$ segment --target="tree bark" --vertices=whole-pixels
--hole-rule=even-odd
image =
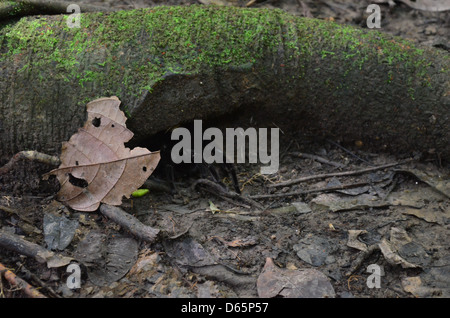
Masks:
[[[70,16],[50,16],[28,17],[0,27],[0,159],[23,150],[32,149],[53,155],[59,153],[61,142],[67,140],[85,121],[85,103],[96,98],[115,95],[122,101],[122,107],[130,118],[126,123],[139,141],[184,121],[209,118],[236,111],[250,116],[262,113],[269,118],[281,118],[277,126],[304,129],[317,134],[364,141],[371,146],[396,152],[435,151],[445,160],[450,159],[450,138],[449,119],[450,109],[449,54],[444,51],[418,46],[406,40],[370,30],[364,30],[315,19],[299,18],[278,10],[191,6],[187,7],[167,7],[107,13],[82,13],[80,28],[70,28],[67,23]]]

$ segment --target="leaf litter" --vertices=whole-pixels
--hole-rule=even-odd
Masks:
[[[312,242],[316,236],[333,240],[338,249],[331,252],[336,261],[316,268],[329,279],[338,297],[448,297],[450,293],[448,286],[450,262],[448,247],[449,204],[447,200],[433,196],[427,199],[427,180],[419,178],[421,172],[425,178],[430,172],[419,165],[414,165],[415,174],[408,173],[412,178],[397,179],[373,193],[375,186],[366,186],[330,192],[346,199],[348,195],[372,194],[378,199],[387,199],[387,195],[394,193],[395,201],[385,201],[385,205],[370,205],[370,200],[361,200],[355,205],[347,204],[347,208],[333,212],[324,205],[320,210],[310,201],[318,195],[301,195],[294,198],[285,198],[262,201],[268,209],[262,214],[251,210],[237,211],[233,214],[218,212],[213,214],[205,209],[210,199],[223,209],[228,209],[227,203],[205,193],[191,193],[188,200],[186,195],[174,197],[159,193],[133,200],[125,200],[126,210],[138,216],[144,222],[170,233],[184,232],[187,223],[192,225],[188,232],[177,238],[177,242],[190,241],[183,250],[191,254],[203,248],[218,263],[223,263],[246,274],[231,277],[224,274],[223,267],[220,273],[214,273],[217,264],[200,264],[206,266],[194,267],[195,273],[186,269],[182,273],[168,261],[163,249],[157,245],[146,246],[150,256],[142,259],[139,275],[130,270],[125,278],[101,287],[93,285],[90,279],[83,281],[82,288],[67,296],[124,297],[233,297],[245,295],[257,296],[255,284],[243,292],[242,285],[236,284],[239,278],[257,277],[261,274],[265,259],[270,256],[281,270],[308,268],[312,266],[299,258],[292,248],[309,234]],[[19,230],[31,235],[21,223],[14,222],[20,210],[20,218],[28,217],[33,220],[42,213],[33,209],[32,214],[26,208],[21,210],[21,198],[5,195],[0,198],[0,204],[5,208],[0,212],[4,230]],[[391,251],[411,264],[422,265],[422,268],[402,268],[401,264],[391,265],[379,249],[372,249],[384,240],[391,244],[391,231],[392,227],[404,230],[410,239],[399,240]],[[281,163],[286,171],[270,178],[274,180],[288,180],[294,178],[296,173],[304,175],[333,172],[320,165],[315,167],[302,160]],[[121,229],[92,213],[72,213],[71,217],[80,220],[81,231],[96,229],[113,234],[124,233]],[[382,289],[368,289],[365,283],[367,264],[379,264],[385,268],[385,276],[381,279]],[[349,240],[349,229],[355,229],[351,240],[358,240],[357,247],[367,246],[370,252],[362,260],[359,268],[349,277],[342,274],[365,252],[346,245]],[[335,154],[329,149],[316,148],[317,152],[310,152],[326,157],[334,162],[353,163],[343,154]],[[227,243],[254,236],[259,244],[231,247],[210,237],[221,235]],[[427,24],[437,25],[440,19],[435,16],[425,22],[423,12],[414,16],[414,25],[420,25],[419,29],[424,29]],[[257,194],[267,191],[265,181],[257,180],[255,185],[247,185],[246,193]],[[442,178],[433,178],[437,190],[444,195],[450,178],[444,174]],[[64,252],[70,256],[82,237],[78,232]],[[394,12],[400,15],[401,25],[410,20],[411,12],[400,8]],[[321,6],[322,14],[336,17],[327,6]],[[383,29],[392,31],[392,26],[398,25],[394,18]],[[416,32],[423,41],[431,38],[424,32]],[[426,1],[401,1],[410,4],[424,5]],[[164,204],[171,202],[173,211],[161,209]],[[179,251],[172,249],[171,260],[177,259]],[[6,211],[12,205],[18,213],[13,215]],[[415,189],[413,196],[400,195]],[[335,230],[329,230],[328,225],[333,223]],[[298,149],[306,153],[311,149]],[[373,154],[362,153],[367,158]],[[276,297],[285,296],[275,292]],[[240,172],[248,173],[241,167]],[[39,272],[40,266],[33,267]],[[438,4],[446,1],[433,1]]]
[[[151,152],[145,148],[137,147],[131,150],[123,145],[132,138],[133,134],[125,125],[126,118],[124,114],[119,108],[120,100],[116,97],[98,99],[87,103],[88,118],[83,128],[73,135],[68,142],[63,143],[61,157],[61,164],[57,169],[53,170],[46,175],[56,175],[61,185],[58,195],[58,199],[77,211],[96,211],[102,202],[110,205],[121,205],[123,195],[127,198],[145,182],[155,169],[160,159],[159,152]]]

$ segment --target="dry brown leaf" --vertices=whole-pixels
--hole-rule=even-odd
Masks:
[[[228,245],[230,247],[244,247],[251,246],[257,244],[257,240],[255,238],[251,237],[246,237],[248,238],[240,239],[236,239],[230,242],[227,242],[226,245]]]
[[[326,275],[319,271],[314,269],[297,269],[293,270],[280,268],[276,266],[271,258],[266,258],[266,262],[262,271],[257,280],[257,291],[260,298],[282,297],[287,298],[328,298],[335,297],[335,293],[334,289]]]
[[[394,265],[401,265],[402,268],[420,268],[420,266],[415,264],[413,264],[407,261],[400,256],[399,256],[392,243],[387,241],[386,239],[382,239],[381,243],[378,244],[381,251],[384,257],[389,264]]]
[[[131,150],[125,147],[124,143],[130,140],[134,134],[125,126],[126,117],[123,112],[119,110],[120,100],[115,96],[107,98],[100,98],[87,104],[88,118],[83,128],[73,135],[68,142],[63,143],[61,157],[61,164],[58,169],[53,170],[46,175],[56,175],[61,185],[57,200],[64,202],[72,208],[79,211],[95,211],[99,206],[101,202],[111,205],[121,205],[123,195],[128,198],[132,192],[138,189],[152,173],[160,160],[159,152],[151,152],[145,148],[137,147]]]

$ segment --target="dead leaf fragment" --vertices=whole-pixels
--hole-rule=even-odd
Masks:
[[[116,97],[108,97],[95,100],[87,104],[88,118],[84,126],[62,146],[61,163],[58,169],[53,170],[46,175],[56,175],[61,185],[61,189],[58,195],[58,199],[77,211],[95,211],[99,206],[101,202],[111,205],[121,205],[123,195],[129,199],[130,194],[138,189],[151,174],[156,167],[160,159],[159,152],[151,152],[147,149],[138,147],[131,150],[125,147],[124,143],[130,140],[134,134],[125,126],[126,117],[123,112],[119,110],[120,100]]]
[[[211,201],[209,201],[209,208],[212,213],[213,214],[217,212],[220,212],[220,209]]]
[[[379,247],[386,261],[392,265],[401,265],[402,268],[416,268],[420,267],[420,266],[413,264],[407,261],[398,255],[397,252],[390,242],[389,243],[386,239],[382,239],[381,243],[379,243]]]
[[[421,209],[407,208],[400,211],[404,214],[413,215],[430,223],[436,223],[442,225],[446,225],[450,217],[450,209],[446,208],[443,212],[437,204],[431,204]]]
[[[426,297],[435,297],[435,295],[439,295],[443,292],[438,288],[431,287],[427,286],[424,286],[423,282],[419,276],[414,276],[416,277],[405,277],[401,282],[403,288],[406,292],[410,293],[415,297],[425,298]]]
[[[91,282],[98,286],[105,286],[120,279],[130,270],[137,260],[138,252],[138,242],[132,238],[120,235],[119,233],[114,233],[107,235],[95,230],[93,230],[86,235],[78,244],[74,254],[75,258],[85,266],[89,278]]]
[[[314,298],[335,297],[335,292],[328,278],[320,271],[312,269],[294,270],[286,269],[282,269],[276,266],[271,258],[267,258],[263,269],[257,280],[257,288],[258,296],[262,298],[270,298],[279,296],[287,298]]]
[[[368,249],[367,245],[362,242],[361,243],[358,239],[358,236],[362,234],[366,234],[368,232],[365,230],[348,230],[348,239],[347,246],[363,251],[367,251]]]

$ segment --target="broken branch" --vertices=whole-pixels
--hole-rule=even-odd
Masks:
[[[9,172],[14,166],[17,161],[24,159],[39,162],[55,166],[59,165],[60,161],[58,157],[49,155],[32,150],[30,151],[21,151],[14,155],[10,160],[10,161],[0,168],[0,176]]]
[[[65,266],[65,265],[69,264],[72,258],[59,255],[37,244],[28,241],[24,239],[17,235],[5,232],[0,229],[0,247],[11,250],[20,254],[35,258],[39,263],[47,263],[48,268]]]
[[[153,228],[142,223],[136,218],[130,214],[118,207],[112,206],[103,203],[100,207],[100,212],[105,216],[123,227],[127,231],[139,238],[149,243],[153,243],[155,241],[158,234],[161,230]]]
[[[17,287],[22,290],[28,296],[32,298],[46,298],[46,297],[25,281],[19,277],[18,277],[11,271],[7,269],[4,265],[0,263],[0,277],[3,275],[8,282],[12,285]]]
[[[210,191],[210,192],[223,198],[227,198],[240,201],[248,204],[252,206],[261,210],[263,210],[263,206],[251,198],[242,196],[235,192],[230,192],[223,188],[218,184],[210,180],[206,179],[199,179],[193,184],[193,188],[200,184],[208,187],[212,189],[214,191]]]
[[[332,177],[345,176],[356,175],[392,167],[403,164],[408,163],[415,160],[411,158],[402,161],[373,167],[357,170],[343,172],[331,173],[321,174],[303,177],[283,182],[273,184],[269,184],[267,187],[271,188],[274,187],[280,187],[289,186],[303,182],[318,179],[322,179]]]
[[[305,153],[297,152],[292,152],[294,153],[290,153],[290,155],[301,158],[306,158],[310,159],[326,164],[334,166],[338,168],[344,168],[345,166],[345,165],[340,163],[331,161],[319,156]]]
[[[347,184],[340,185],[338,186],[321,188],[298,191],[271,194],[259,195],[253,195],[249,197],[252,199],[259,199],[276,198],[293,196],[313,193],[320,192],[324,192],[340,190],[370,185],[375,183],[379,183],[384,181],[388,178],[382,178],[381,180],[375,181],[363,182]]]

